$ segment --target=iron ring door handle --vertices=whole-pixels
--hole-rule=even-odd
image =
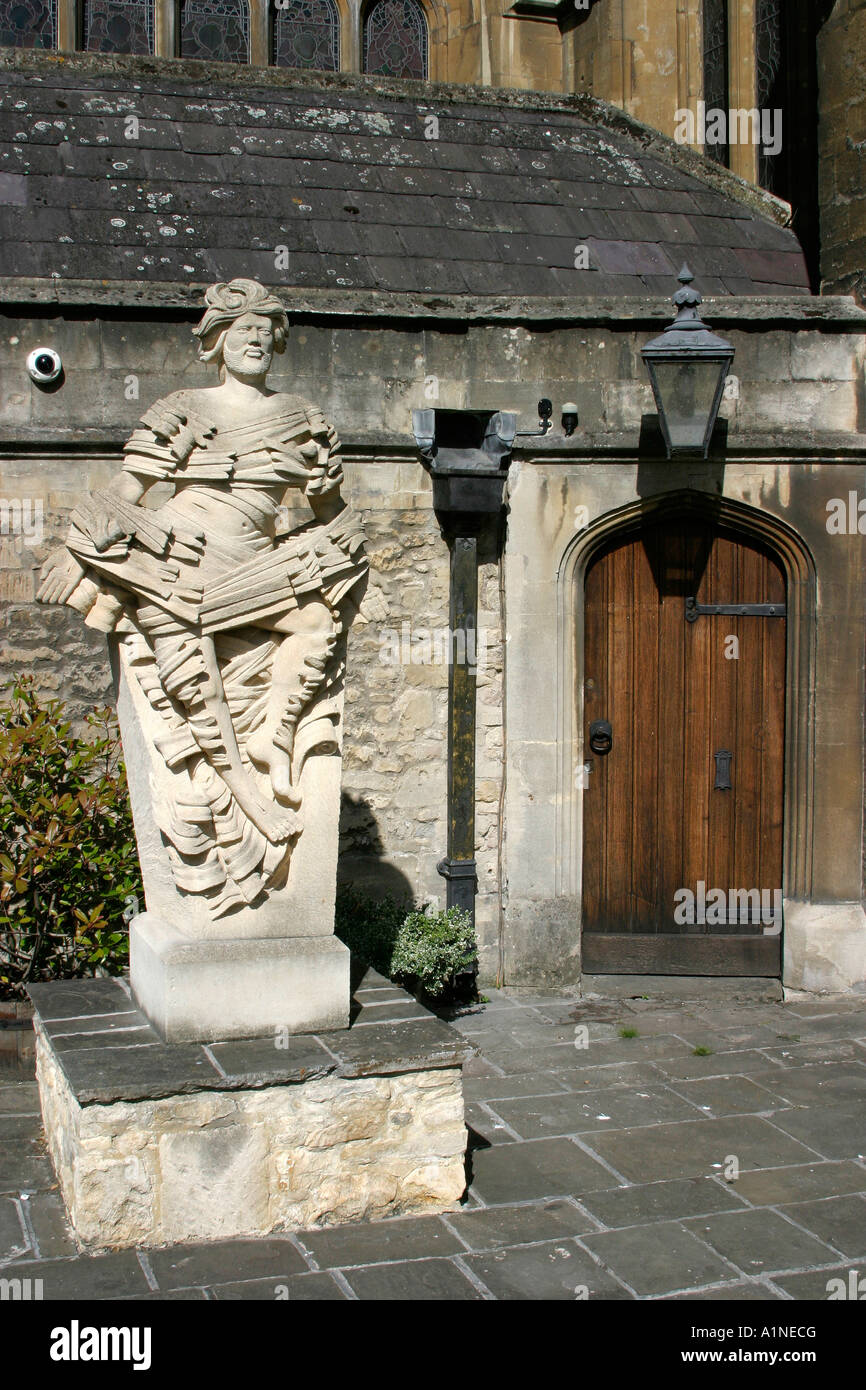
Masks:
[[[606,756],[610,753],[612,746],[612,726],[607,720],[597,720],[590,723],[589,734],[589,746],[594,753],[600,756]]]

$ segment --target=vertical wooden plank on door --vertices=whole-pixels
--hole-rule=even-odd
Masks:
[[[737,812],[740,802],[739,787],[746,774],[738,743],[739,662],[726,660],[724,649],[724,637],[733,621],[727,616],[702,616],[697,624],[704,627],[710,658],[710,685],[708,695],[710,711],[710,730],[708,744],[704,754],[703,775],[707,782],[709,803],[707,847],[703,870],[699,875],[710,889],[720,889],[727,893],[733,868],[733,841]],[[703,604],[729,602],[729,595],[737,595],[739,552],[725,536],[714,536],[712,542],[710,560],[697,593],[698,601]],[[716,752],[732,752],[730,776],[731,790],[716,789]],[[720,928],[708,923],[704,928],[708,933]]]
[[[698,565],[705,552],[707,528],[691,521],[684,526],[686,550],[691,557],[690,582],[685,593],[677,596],[676,607],[685,632],[686,655],[685,666],[685,698],[684,779],[687,809],[684,819],[683,887],[695,893],[698,880],[705,880],[710,838],[712,780],[707,763],[712,735],[712,673],[710,628],[706,622],[685,623],[685,597],[701,586]]]
[[[612,601],[608,607],[609,690],[606,717],[612,724],[615,752],[594,761],[605,764],[608,790],[608,826],[609,834],[607,899],[603,910],[609,929],[633,930],[633,906],[631,888],[634,874],[633,773],[635,744],[634,713],[634,662],[632,613],[634,574],[634,546],[627,543],[617,547],[610,556]]]
[[[658,775],[659,673],[659,606],[653,567],[656,561],[658,528],[654,528],[643,542],[630,545],[633,560],[632,611],[633,615],[631,647],[634,670],[632,723],[633,729],[632,764],[631,833],[633,849],[630,914],[631,930],[646,932],[658,931],[659,863]]]
[[[658,660],[660,673],[658,726],[659,810],[657,832],[659,860],[659,908],[656,932],[683,931],[684,927],[674,922],[675,894],[684,885],[684,829],[686,817],[685,787],[686,669],[686,626],[683,613],[682,578],[688,562],[684,527],[681,522],[653,528],[659,621]]]
[[[736,620],[739,640],[739,658],[737,662],[741,698],[740,702],[741,716],[737,733],[733,776],[736,819],[732,836],[732,858],[726,887],[745,890],[761,886],[760,806],[764,792],[761,779],[763,727],[762,711],[763,642],[769,619],[747,617]],[[766,558],[758,551],[743,549],[740,554],[739,583],[732,591],[732,602],[764,602]],[[759,923],[751,927],[741,924],[745,932],[761,929]]]

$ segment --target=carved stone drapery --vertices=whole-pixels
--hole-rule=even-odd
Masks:
[[[339,440],[319,410],[297,396],[270,391],[265,384],[273,353],[285,347],[286,317],[280,302],[255,281],[239,280],[207,290],[207,310],[196,330],[203,360],[219,365],[219,386],[175,392],[149,408],[126,445],[124,467],[106,490],[85,497],[74,513],[66,543],[45,565],[40,599],[68,603],[111,640],[118,684],[118,702],[148,909],[171,932],[197,940],[320,937],[332,934],[345,640],[368,574],[362,527],[340,496]],[[308,506],[308,516],[286,534],[277,534],[283,499],[292,488]],[[142,503],[153,483],[172,484],[172,497],[153,509]]]

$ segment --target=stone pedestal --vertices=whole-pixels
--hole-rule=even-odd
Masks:
[[[372,971],[355,991],[351,1026],[327,1033],[181,1044],[165,1042],[137,1006],[125,981],[93,980],[33,986],[38,1079],[48,1146],[70,1217],[80,1240],[94,1247],[118,1247],[260,1235],[313,1226],[455,1209],[465,1187],[465,1146],[461,1064],[471,1049],[457,1032]]]

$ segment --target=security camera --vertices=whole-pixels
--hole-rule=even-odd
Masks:
[[[28,373],[32,380],[38,385],[48,385],[58,380],[63,370],[62,362],[60,356],[53,348],[45,347],[37,347],[28,355],[26,364]]]

